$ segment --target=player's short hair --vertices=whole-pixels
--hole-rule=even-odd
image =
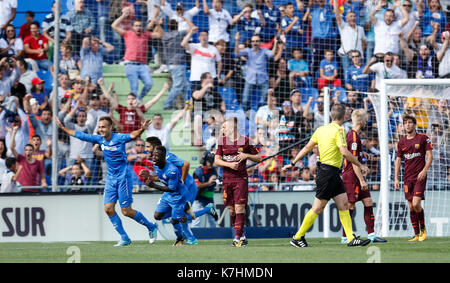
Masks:
[[[5,164],[8,169],[11,169],[12,167],[17,161],[15,157],[7,157],[5,161]]]
[[[346,109],[344,105],[342,104],[336,104],[331,108],[330,115],[332,120],[335,121],[339,121],[343,119],[345,115],[346,111]]]
[[[353,111],[351,116],[352,122],[353,124],[357,124],[363,121],[367,121],[367,112],[363,109],[357,109]]]
[[[105,116],[100,118],[99,117],[99,122],[102,121],[106,121],[110,124],[108,125],[113,125],[113,122],[111,118],[107,116]]]
[[[162,145],[162,143],[160,139],[158,137],[154,136],[151,136],[146,138],[146,142],[150,143],[151,145],[155,147],[158,146]]]
[[[162,152],[165,157],[166,153],[167,152],[165,147],[161,145],[157,145],[159,146],[156,146],[154,150],[157,150]]]
[[[404,123],[409,120],[413,122],[414,125],[417,125],[417,121],[415,117],[411,115],[407,114],[406,113],[403,117],[403,123]]]

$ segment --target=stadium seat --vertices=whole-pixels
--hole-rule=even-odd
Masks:
[[[220,88],[219,86],[218,91],[221,97],[225,102],[226,108],[226,110],[233,110],[231,111],[243,110],[243,109],[239,103],[235,90],[232,88]]]
[[[300,88],[299,90],[301,91],[302,97],[301,103],[304,105],[307,103],[310,96],[313,96],[314,98],[313,102],[311,104],[311,109],[315,109],[314,108],[316,101],[317,98],[319,94],[318,90],[315,88]]]

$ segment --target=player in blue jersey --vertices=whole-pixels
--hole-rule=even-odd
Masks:
[[[190,205],[194,202],[197,195],[197,187],[195,182],[193,178],[189,173],[190,163],[178,157],[174,154],[170,152],[166,152],[166,160],[174,165],[179,169],[181,176],[181,180],[187,188],[188,195],[186,196],[186,200],[189,204],[188,205],[190,210]],[[189,244],[196,243],[197,241],[195,237],[189,228],[188,224],[191,220],[201,216],[207,213],[211,214],[215,218],[217,217],[217,213],[215,209],[213,203],[200,210],[194,212],[190,212],[187,216],[187,222],[182,223],[184,235],[187,239],[186,243]],[[162,145],[161,140],[157,137],[153,136],[151,137],[147,137],[146,141],[145,150],[150,153],[150,154],[154,152],[155,148]],[[184,237],[179,237],[175,243],[175,245],[180,245],[184,242]],[[161,218],[164,219],[170,217],[169,212]]]
[[[104,207],[105,211],[117,232],[121,235],[121,239],[115,246],[125,246],[131,244],[131,241],[124,229],[121,220],[115,210],[115,205],[118,200],[123,215],[131,218],[149,229],[150,243],[154,243],[157,235],[157,225],[148,221],[142,213],[136,210],[131,207],[133,201],[132,194],[132,172],[129,170],[125,148],[126,143],[140,136],[145,129],[149,126],[151,119],[143,121],[141,128],[128,134],[114,133],[112,120],[108,117],[101,117],[98,123],[98,131],[99,135],[90,135],[82,132],[69,129],[64,126],[57,117],[56,122],[61,129],[68,134],[84,141],[99,144],[102,150],[104,159],[107,166],[107,172],[106,183],[104,191]]]

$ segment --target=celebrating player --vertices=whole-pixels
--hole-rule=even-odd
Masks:
[[[105,116],[100,118],[98,124],[98,131],[99,135],[90,135],[79,131],[68,129],[56,118],[57,125],[65,132],[69,135],[84,141],[99,144],[102,150],[107,167],[107,172],[106,183],[104,193],[104,207],[105,211],[117,232],[121,235],[121,239],[115,246],[126,246],[132,243],[124,229],[121,220],[115,211],[115,205],[118,200],[123,215],[131,218],[148,228],[150,239],[150,244],[155,242],[157,234],[157,224],[149,222],[142,213],[136,210],[131,207],[133,201],[132,194],[132,173],[128,168],[127,157],[125,147],[126,143],[140,136],[145,129],[149,126],[151,119],[143,121],[141,128],[128,134],[113,133],[113,122],[110,117]]]
[[[345,119],[345,107],[341,104],[337,104],[332,107],[330,115],[332,119],[331,123],[327,125],[319,127],[314,133],[309,142],[301,150],[290,164],[283,167],[281,171],[285,171],[291,168],[317,145],[320,153],[319,160],[317,164],[317,174],[316,183],[317,187],[315,199],[312,207],[305,216],[299,230],[289,243],[295,247],[307,247],[308,245],[305,239],[305,234],[313,224],[318,215],[322,213],[326,205],[331,198],[335,201],[339,211],[339,217],[348,238],[347,246],[364,246],[370,243],[370,239],[363,240],[353,234],[352,221],[349,212],[348,198],[340,174],[340,168],[344,157],[349,161],[359,167],[363,172],[367,172],[368,168],[359,162],[357,157],[354,156],[348,151],[342,125]]]
[[[245,220],[245,209],[248,199],[248,177],[246,167],[246,160],[248,159],[254,162],[258,162],[262,159],[254,146],[250,144],[249,138],[244,136],[239,135],[238,130],[237,117],[226,118],[223,130],[225,136],[219,137],[218,146],[215,155],[215,165],[223,167],[223,192],[224,204],[229,208],[231,223],[235,230],[235,237],[233,241],[233,246],[239,247],[247,245],[247,241],[243,231]]]
[[[373,242],[385,242],[387,240],[377,237],[374,231],[374,224],[373,203],[368,186],[362,173],[360,168],[346,159],[344,159],[344,167],[342,175],[342,179],[346,190],[349,204],[349,214],[352,216],[357,201],[362,201],[364,208],[364,219],[369,239]],[[367,112],[361,108],[353,111],[351,116],[352,122],[352,129],[348,132],[346,137],[347,149],[357,158],[359,162],[362,162],[362,146],[359,134],[365,129],[367,120]],[[347,243],[347,238],[344,229],[343,232],[342,243]]]
[[[415,235],[408,241],[423,241],[427,238],[425,226],[425,220],[424,211],[421,205],[421,200],[426,198],[424,194],[426,187],[427,175],[427,171],[432,162],[432,145],[427,135],[416,133],[417,122],[415,116],[405,115],[403,118],[403,123],[406,136],[401,138],[398,143],[397,156],[395,163],[394,180],[394,186],[396,190],[400,190],[399,175],[402,158],[404,158],[404,177],[403,177],[405,197],[408,202],[410,210],[410,217]],[[425,163],[425,155],[428,157]]]

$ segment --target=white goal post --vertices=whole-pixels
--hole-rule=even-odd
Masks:
[[[401,115],[400,120],[392,122],[391,118],[392,112],[401,113],[411,111],[421,122],[422,132],[426,134],[431,132],[436,117],[441,117],[437,109],[436,101],[443,104],[442,99],[447,103],[450,99],[450,79],[384,79],[378,93],[372,93],[368,95],[372,101],[376,115],[376,121],[378,125],[378,131],[380,154],[380,198],[378,204],[376,216],[376,232],[383,237],[409,236],[413,234],[409,218],[403,215],[403,221],[409,221],[400,225],[410,228],[395,232],[392,226],[399,225],[395,219],[399,213],[391,202],[395,200],[399,204],[402,200],[407,207],[402,210],[409,215],[409,209],[404,198],[403,189],[399,191],[393,191],[393,162],[396,152],[395,142],[398,138],[397,131],[403,125],[395,126],[401,123]],[[433,160],[433,164],[428,171],[428,183],[435,182],[431,190],[428,184],[425,194],[426,203],[424,206],[428,234],[432,236],[450,236],[450,202],[448,181],[448,166],[447,151],[449,142],[448,129],[449,125],[443,124],[439,127],[445,127],[437,145],[433,144],[434,150],[439,150],[438,160]],[[421,102],[410,108],[410,101],[415,99]],[[448,104],[445,104],[447,116],[448,120]],[[435,118],[433,113],[437,113]],[[438,170],[446,170],[444,172]]]

